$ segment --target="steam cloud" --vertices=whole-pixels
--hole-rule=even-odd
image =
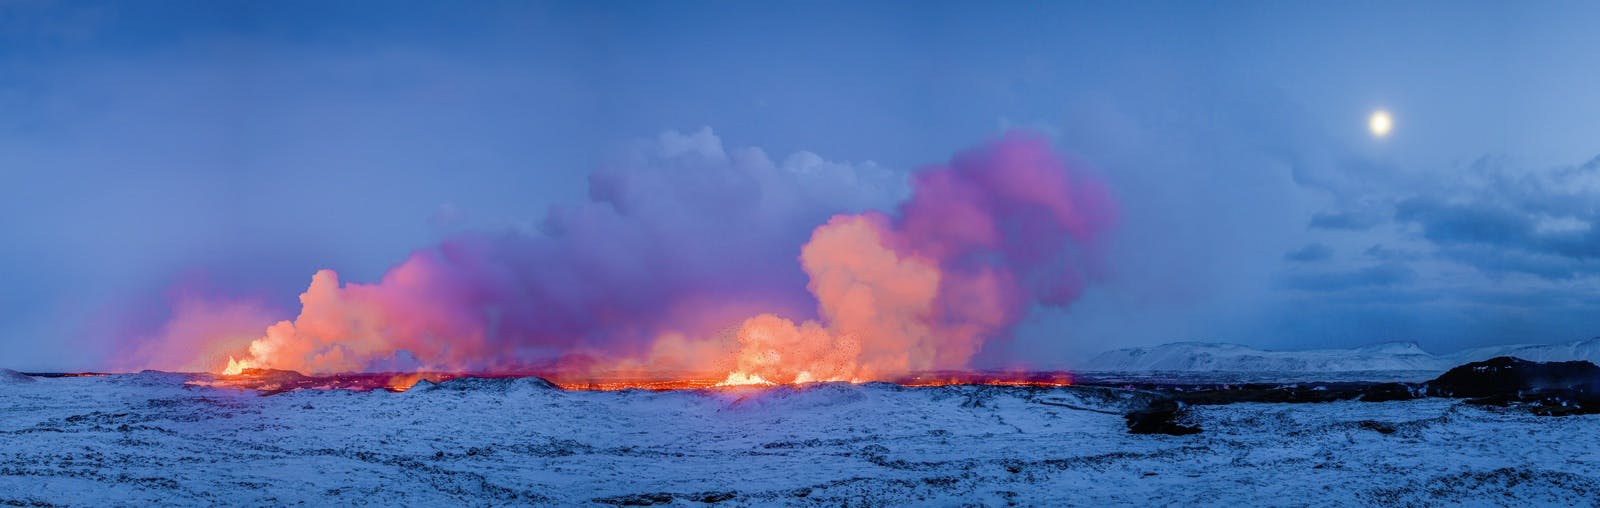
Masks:
[[[877,211],[904,196],[904,177],[871,164],[840,165],[803,152],[776,164],[758,149],[726,151],[709,129],[689,135],[667,133],[656,143],[591,175],[589,203],[552,209],[536,233],[469,233],[418,251],[372,284],[342,282],[330,269],[315,273],[297,318],[271,325],[230,368],[262,367],[317,372],[388,370],[625,372],[728,377],[730,381],[882,380],[920,370],[962,368],[992,339],[1003,337],[1034,305],[1065,306],[1077,298],[1098,262],[1097,247],[1116,220],[1116,208],[1102,183],[1067,166],[1042,138],[1018,132],[911,174],[910,195],[893,215]]]
[[[802,382],[889,379],[922,370],[963,368],[988,340],[1003,335],[1022,318],[1033,303],[1065,307],[1080,294],[1087,266],[1092,266],[1096,242],[1115,221],[1115,208],[1101,183],[1070,172],[1042,139],[1015,133],[995,143],[957,156],[949,166],[926,168],[913,177],[913,195],[894,219],[879,212],[836,216],[817,230],[801,252],[801,264],[810,277],[808,288],[817,299],[822,320],[799,325],[769,314],[746,320],[738,335],[742,347],[738,366],[730,381]]]

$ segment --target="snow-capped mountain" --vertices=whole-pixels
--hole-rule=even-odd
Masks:
[[[1517,345],[1497,346],[1469,349],[1451,356],[1461,363],[1476,361],[1499,356],[1511,356],[1534,361],[1557,361],[1586,360],[1600,364],[1600,336],[1586,340],[1569,343],[1534,345]]]
[[[1347,349],[1331,349],[1288,351],[1274,351],[1227,343],[1182,342],[1150,347],[1113,350],[1098,355],[1081,366],[1081,370],[1135,372],[1144,371],[1279,372],[1431,371],[1443,371],[1460,364],[1501,356],[1511,356],[1538,361],[1586,360],[1600,362],[1600,337],[1588,340],[1561,344],[1496,346],[1470,349],[1450,354],[1435,355],[1410,342],[1392,342]]]

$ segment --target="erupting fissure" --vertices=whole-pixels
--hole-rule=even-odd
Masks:
[[[727,240],[714,225],[732,212],[715,210],[662,220],[655,208],[699,206],[695,192],[723,192],[748,214],[779,216],[782,186],[770,164],[744,163],[717,149],[696,155],[718,171],[681,176],[698,180],[678,197],[640,196],[654,191],[622,176],[602,173],[591,178],[593,204],[552,211],[541,236],[468,234],[417,252],[374,284],[342,283],[332,270],[319,271],[301,298],[299,317],[273,325],[216,371],[233,377],[254,369],[280,369],[311,373],[379,371],[481,372],[516,371],[559,372],[578,380],[624,371],[662,377],[722,379],[719,386],[890,380],[921,372],[965,369],[990,340],[1005,337],[1033,306],[1067,307],[1098,273],[1099,245],[1116,220],[1116,208],[1101,181],[1067,166],[1042,137],[1013,132],[987,145],[958,154],[947,164],[923,168],[910,175],[911,196],[892,213],[874,211],[832,214],[799,248],[798,259],[816,314],[791,304],[793,291],[768,281],[793,279],[781,274],[753,279],[740,270],[779,266],[762,257],[781,248],[731,248],[716,253],[710,247],[739,244],[739,228]],[[709,247],[680,245],[697,239],[663,238],[672,230],[700,236]]]

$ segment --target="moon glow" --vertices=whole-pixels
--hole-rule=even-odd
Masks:
[[[1385,110],[1377,110],[1370,115],[1368,123],[1369,129],[1372,135],[1377,138],[1383,138],[1387,136],[1393,128],[1393,120],[1389,112]]]

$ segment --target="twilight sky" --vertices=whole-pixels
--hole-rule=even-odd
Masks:
[[[985,361],[1063,367],[1101,350],[1184,340],[1219,340],[1276,348],[1338,347],[1408,339],[1436,352],[1496,343],[1572,341],[1600,333],[1600,42],[1600,5],[1576,2],[1172,2],[796,2],[82,2],[0,1],[0,366],[23,370],[97,369],[142,337],[157,336],[180,307],[271,320],[292,318],[313,271],[331,267],[346,281],[373,281],[411,252],[463,231],[538,231],[552,209],[595,199],[589,174],[607,168],[662,189],[692,189],[697,160],[749,160],[810,175],[789,213],[799,239],[830,212],[888,209],[905,197],[904,175],[1015,128],[1031,129],[1105,180],[1122,208],[1121,226],[1108,241],[1104,276],[1067,309],[1037,309]],[[1379,108],[1393,112],[1394,132],[1377,140],[1367,130],[1367,115]]]

